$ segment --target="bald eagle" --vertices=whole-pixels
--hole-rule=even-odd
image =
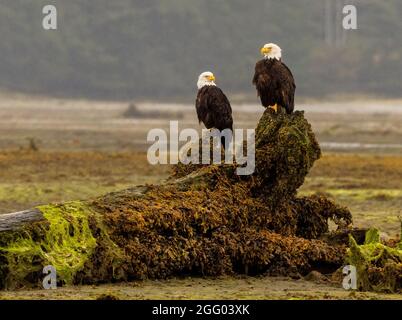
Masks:
[[[261,49],[261,54],[265,57],[256,63],[255,72],[253,79],[253,84],[255,85],[262,104],[265,107],[271,107],[277,112],[282,106],[289,115],[294,111],[294,98],[296,86],[293,76],[290,70],[281,60],[281,49],[278,45],[271,43],[264,45]]]
[[[232,109],[229,100],[220,88],[215,85],[215,76],[210,72],[203,72],[199,77],[197,82],[198,92],[196,100],[196,110],[199,122],[204,124],[208,130],[214,128],[222,131],[226,129],[233,131],[233,126]],[[222,140],[222,145],[225,146],[223,138]]]

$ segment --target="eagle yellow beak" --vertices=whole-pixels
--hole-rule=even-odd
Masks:
[[[265,55],[270,53],[272,49],[267,47],[262,47],[260,51],[262,55]]]
[[[213,75],[210,76],[209,75],[207,79],[212,82],[213,81],[215,81],[215,76]]]

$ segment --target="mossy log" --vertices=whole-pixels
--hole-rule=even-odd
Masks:
[[[172,177],[162,184],[139,186],[106,195],[90,200],[40,206],[32,210],[0,216],[0,288],[11,288],[40,285],[44,265],[53,265],[57,271],[57,277],[60,284],[98,283],[150,278],[164,278],[173,276],[204,275],[214,276],[233,273],[284,275],[303,275],[312,270],[334,271],[343,264],[347,246],[347,241],[333,243],[325,236],[328,232],[328,220],[332,219],[345,232],[352,221],[350,211],[321,196],[297,197],[297,189],[303,184],[305,176],[321,154],[319,146],[311,129],[302,112],[298,111],[291,115],[277,114],[268,109],[259,121],[256,131],[256,172],[250,176],[236,176],[236,165],[176,166]]]
[[[401,240],[397,243],[393,243],[392,246],[381,243],[378,230],[373,228],[367,231],[363,245],[359,245],[355,238],[351,235],[349,235],[350,244],[347,253],[346,263],[355,266],[357,271],[357,285],[358,289],[366,291],[389,292],[402,292],[402,223],[401,225]]]

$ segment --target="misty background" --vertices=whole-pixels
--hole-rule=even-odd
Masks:
[[[279,43],[283,50],[283,59],[293,72],[296,80],[298,96],[319,97],[337,94],[371,95],[387,97],[402,97],[402,0],[350,0],[255,0],[251,1],[237,0],[216,1],[212,0],[69,0],[52,1],[0,0],[0,89],[59,96],[111,99],[176,99],[194,96],[198,74],[208,69],[216,73],[218,85],[230,94],[255,98],[255,91],[251,83],[255,62],[260,58],[259,49],[265,42]],[[56,5],[58,12],[58,30],[48,32],[42,28],[42,7],[48,4]],[[343,16],[341,11],[344,4],[353,4],[357,6],[358,30],[341,30]],[[328,1],[332,3],[331,11],[324,11]]]

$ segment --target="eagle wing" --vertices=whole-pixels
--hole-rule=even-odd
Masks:
[[[296,86],[293,76],[290,70],[283,62],[276,60],[260,60],[255,67],[255,73],[253,79],[253,83],[256,87],[258,94],[264,107],[272,106],[278,104],[285,108],[288,114],[292,113],[294,106],[294,97]]]
[[[232,111],[230,103],[228,99],[221,89],[216,86],[205,86],[198,91],[196,103],[196,109],[199,122],[203,122],[205,126],[209,129],[214,128],[221,130],[228,128],[232,130],[233,126]]]
[[[292,73],[285,63],[281,62],[281,64],[277,66],[280,68],[280,72],[277,72],[280,74],[281,82],[281,93],[283,104],[280,104],[285,107],[288,114],[292,113],[294,109],[294,98],[296,87],[294,78]]]
[[[264,59],[256,63],[255,69],[255,73],[253,79],[253,83],[256,87],[259,98],[260,97],[262,105],[265,107],[272,105],[269,93],[272,89],[274,85],[274,84],[271,77],[269,72],[267,72]]]

